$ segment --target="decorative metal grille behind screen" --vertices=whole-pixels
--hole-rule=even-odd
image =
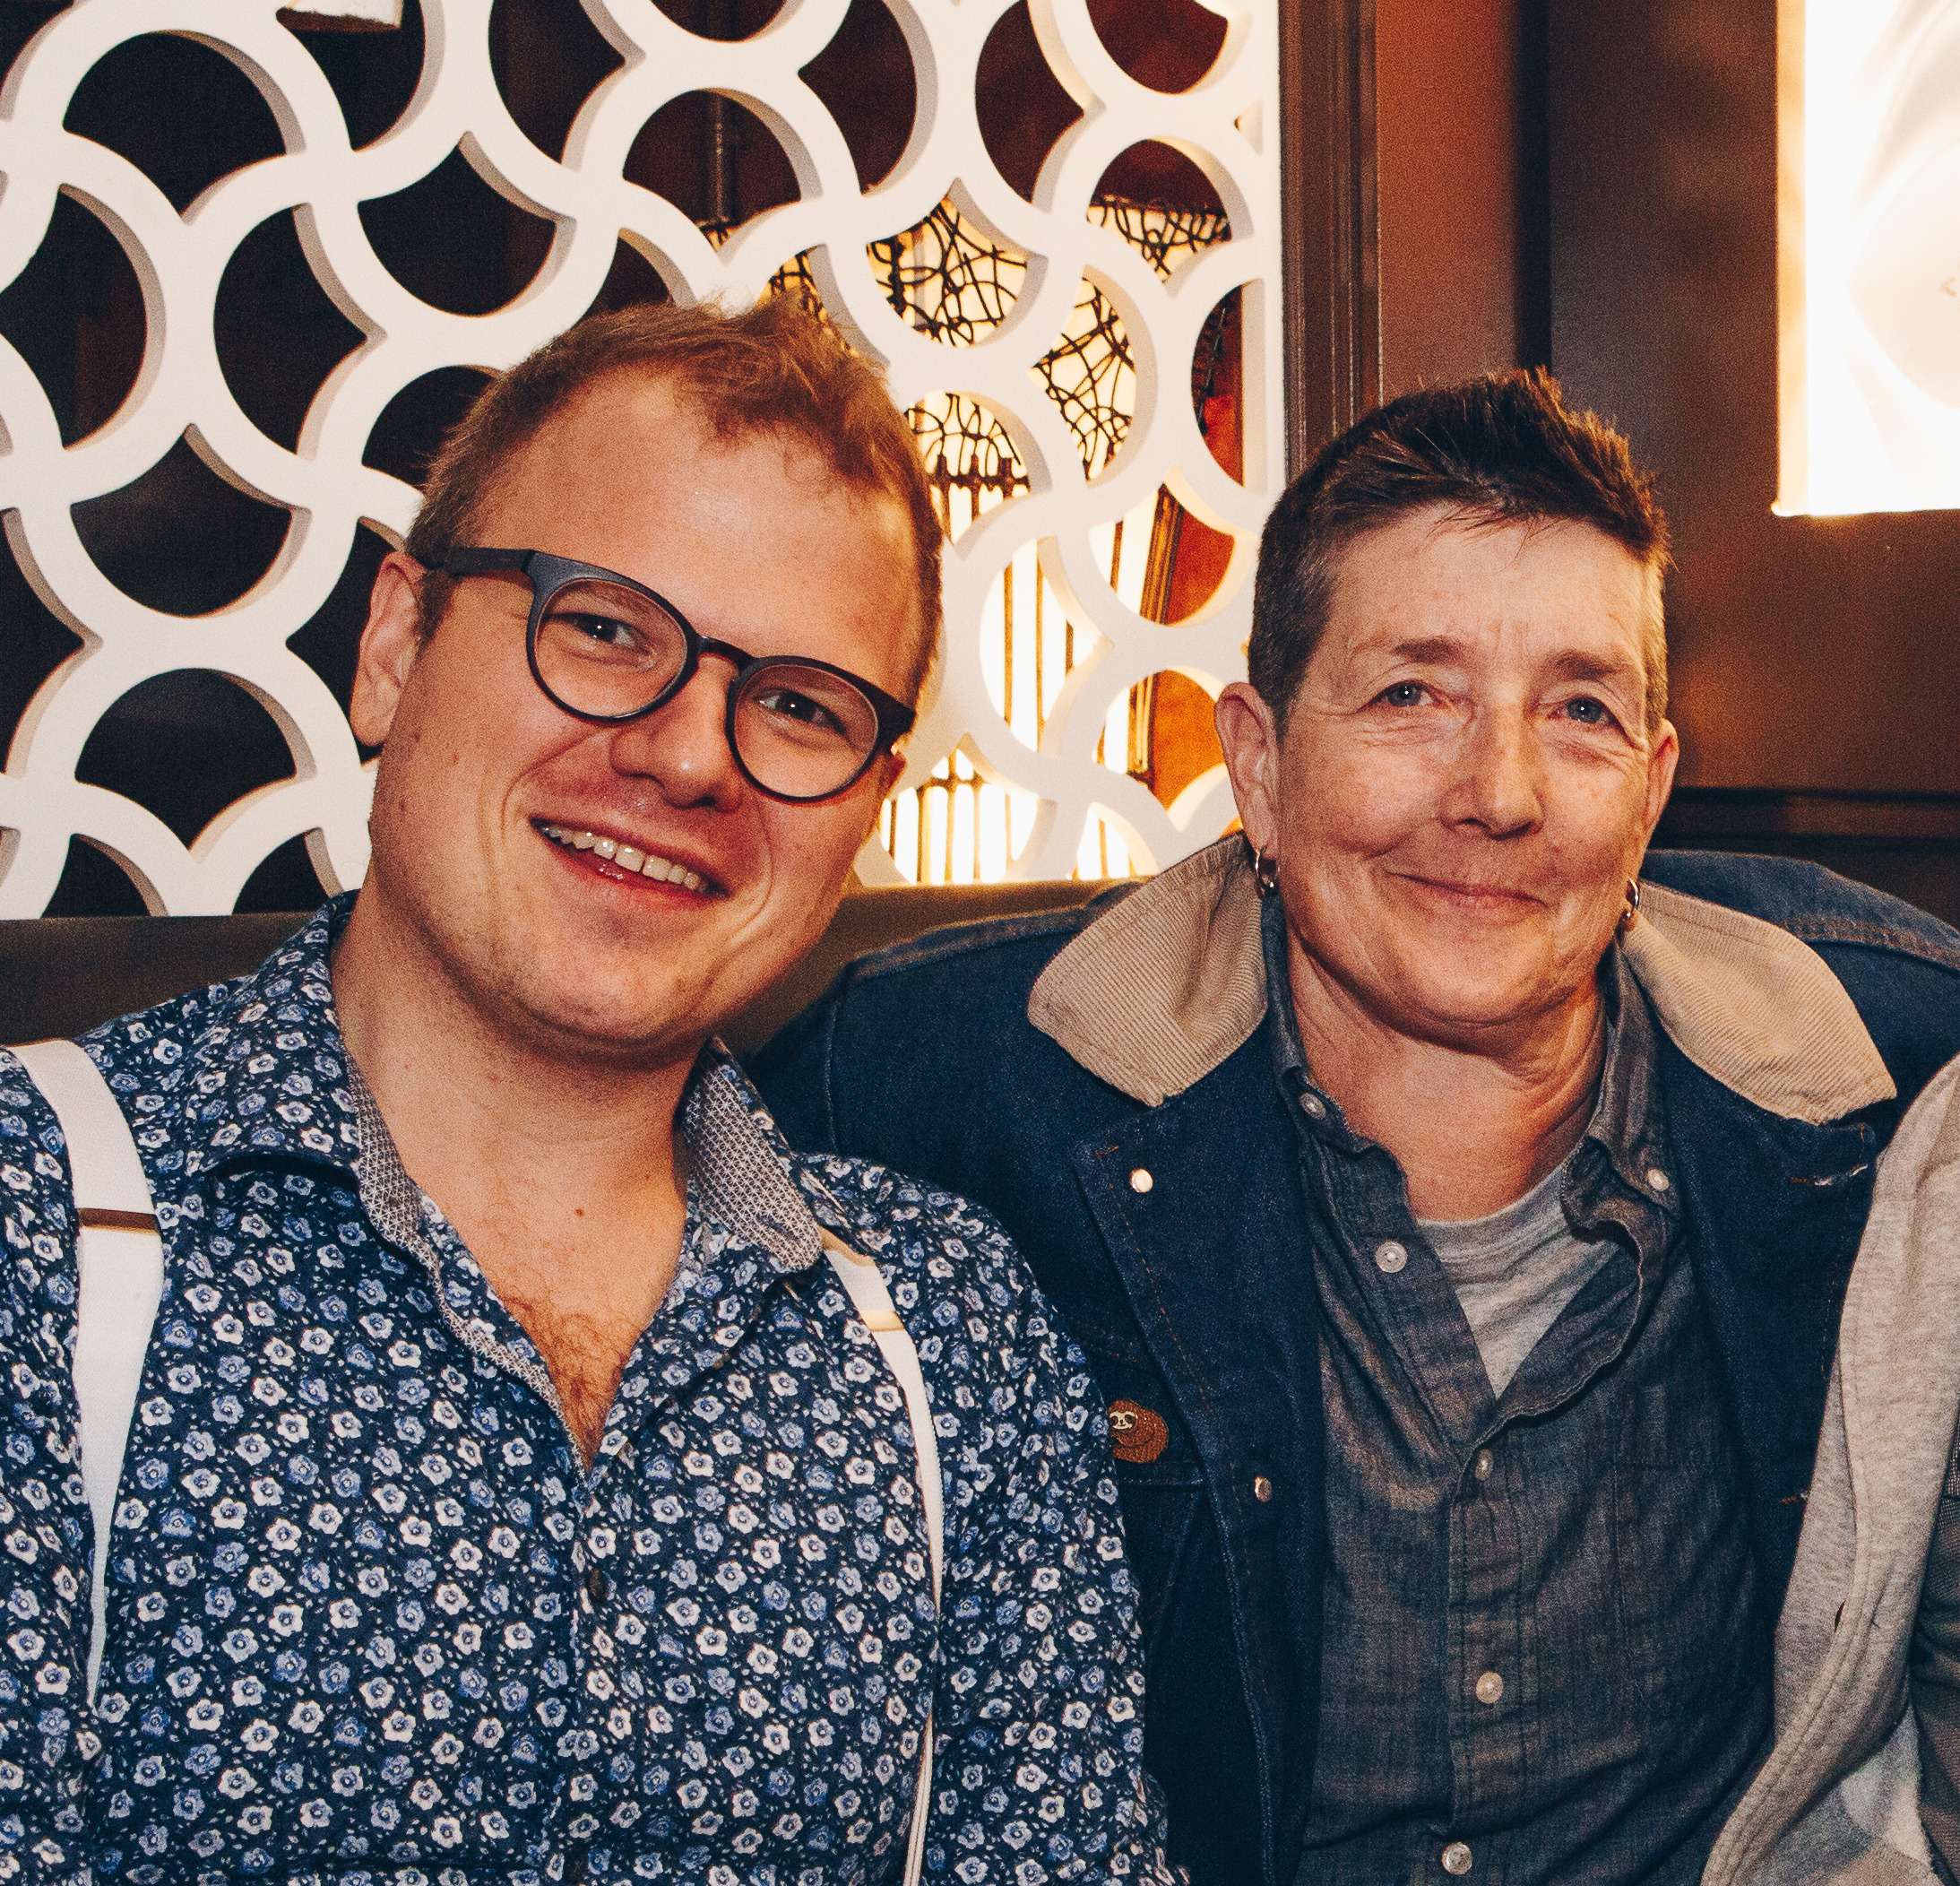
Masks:
[[[691,31],[646,0],[583,0],[611,68],[568,107],[556,151],[513,100],[544,68],[514,74],[492,0],[421,0],[419,82],[378,133],[351,134],[347,89],[310,16],[281,15],[272,0],[82,0],[56,13],[13,64],[0,106],[0,511],[32,605],[81,645],[48,670],[17,719],[0,788],[0,915],[46,910],[79,839],[118,865],[154,912],[228,913],[270,858],[299,840],[329,889],[360,880],[372,776],[343,717],[345,654],[320,657],[320,622],[358,617],[363,540],[401,541],[418,495],[382,443],[410,396],[508,365],[602,300],[800,294],[882,362],[920,438],[947,524],[945,679],[860,873],[875,881],[1058,877],[1160,868],[1218,835],[1233,811],[1204,722],[1208,698],[1242,669],[1257,529],[1282,481],[1276,0],[1215,8],[1222,39],[1195,83],[1170,91],[1147,57],[1121,63],[1123,0],[886,0],[912,71],[912,128],[894,162],[869,184],[836,117],[838,44],[871,0],[791,0],[753,30],[731,0],[705,0]],[[175,36],[228,61],[270,108],[276,152],[227,171],[180,204],[138,163],[76,127],[92,74],[150,36]],[[168,821],[86,760],[91,738],[141,690],[189,676],[246,690],[275,725],[291,764],[221,809]],[[98,423],[56,395],[16,314],[31,283],[64,271],[56,240],[80,211],[127,256],[142,308],[126,394]],[[117,582],[99,506],[209,473],[284,529],[261,575],[215,610],[165,583]],[[239,293],[281,227],[346,331],[345,353],[306,391],[285,437],[227,350]],[[480,186],[538,223],[534,256],[484,263],[484,308],[436,306],[415,294],[415,244],[391,243],[378,208]],[[983,93],[1005,33],[1031,27],[1045,84],[1073,119],[1018,177]],[[686,205],[644,182],[647,138],[686,108],[706,129],[712,201]],[[745,214],[731,151],[744,136],[778,147],[795,196]],[[385,13],[378,0],[323,4],[322,13]],[[16,668],[25,631],[0,623]]]

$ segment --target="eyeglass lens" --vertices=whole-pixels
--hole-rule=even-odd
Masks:
[[[623,586],[582,578],[554,591],[540,611],[533,648],[537,670],[549,694],[574,712],[606,718],[625,718],[648,706],[671,687],[686,662],[686,636],[680,624],[652,598]],[[872,703],[849,681],[818,668],[789,660],[771,661],[747,670],[739,684],[730,720],[736,754],[763,790],[793,799],[816,799],[841,789],[856,776],[876,744],[879,717]]]

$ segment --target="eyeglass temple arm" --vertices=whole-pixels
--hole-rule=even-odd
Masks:
[[[527,572],[532,552],[528,550],[463,548],[448,549],[439,559],[440,567],[447,574],[457,576],[506,571]]]

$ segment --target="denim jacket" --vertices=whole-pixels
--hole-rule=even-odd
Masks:
[[[998,1214],[1089,1358],[1112,1414],[1128,1548],[1141,1585],[1150,1699],[1147,1761],[1170,1798],[1173,1855],[1198,1884],[1294,1886],[1313,1775],[1325,1548],[1317,1336],[1295,1132],[1273,1073],[1255,890],[1239,841],[1227,840],[1129,895],[1075,911],[941,931],[853,965],[825,1000],[756,1057],[758,1081],[791,1143],[882,1160],[982,1200]],[[1815,1453],[1840,1308],[1871,1195],[1873,1164],[1906,1105],[1960,1045],[1960,935],[1908,906],[1802,862],[1708,853],[1655,853],[1646,861],[1644,911],[1624,947],[1661,1025],[1659,1077],[1734,1441],[1745,1474],[1762,1602],[1773,1614],[1787,1583]]]

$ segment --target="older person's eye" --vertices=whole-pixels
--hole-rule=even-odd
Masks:
[[[1586,725],[1611,725],[1612,716],[1608,709],[1598,700],[1589,697],[1576,697],[1564,704],[1561,711],[1566,717]]]
[[[1420,704],[1428,694],[1428,690],[1422,684],[1412,681],[1405,681],[1391,685],[1376,697],[1377,704],[1394,707],[1411,707]]]

